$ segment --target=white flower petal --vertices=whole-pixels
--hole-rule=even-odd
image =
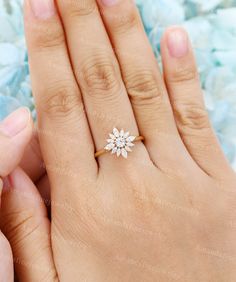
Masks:
[[[127,142],[131,142],[135,140],[136,137],[134,136],[129,136],[126,140]]]
[[[126,145],[125,150],[128,152],[132,152],[131,148],[127,146]]]
[[[114,143],[115,140],[113,139],[107,139],[107,142],[110,143]]]
[[[134,144],[130,142],[125,145],[127,146],[132,147],[136,144]]]
[[[115,144],[111,143],[110,143],[106,145],[105,150],[108,150],[109,151],[115,147]]]
[[[128,155],[126,150],[123,148],[121,151],[123,157],[126,158],[127,158]]]
[[[123,128],[120,132],[120,136],[123,137],[124,136],[124,132]]]
[[[119,157],[121,153],[121,149],[119,149],[121,148],[117,149],[117,157]]]
[[[114,140],[116,138],[113,134],[109,134],[110,138]]]
[[[114,154],[117,152],[117,147],[115,147],[113,148],[111,153]]]
[[[125,132],[127,133],[124,133],[124,137],[127,138],[129,136],[129,132]]]
[[[120,134],[117,128],[114,128],[113,131],[113,135],[114,133],[115,137],[119,137]]]

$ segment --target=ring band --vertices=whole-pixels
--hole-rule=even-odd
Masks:
[[[117,128],[114,128],[112,132],[112,133],[109,134],[109,139],[107,139],[107,145],[102,149],[96,152],[95,153],[95,158],[97,158],[100,156],[109,152],[111,152],[111,154],[116,154],[118,158],[120,156],[126,158],[128,157],[128,152],[132,152],[131,148],[136,144],[133,144],[140,141],[144,141],[144,137],[142,136],[132,136],[128,133],[130,132],[125,132],[123,129],[119,131]]]

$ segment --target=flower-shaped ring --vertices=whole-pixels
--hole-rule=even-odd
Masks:
[[[117,157],[123,156],[121,157],[126,158],[128,157],[128,152],[132,152],[132,147],[135,146],[135,142],[141,141],[145,140],[143,136],[131,136],[129,132],[125,132],[122,128],[120,131],[116,128],[113,128],[113,132],[109,134],[109,139],[107,139],[107,144],[103,149],[96,152],[95,155],[96,158],[108,152],[111,152],[111,154],[116,154]]]

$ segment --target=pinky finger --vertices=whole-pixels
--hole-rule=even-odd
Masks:
[[[167,30],[163,37],[161,45],[161,49],[163,61],[164,75],[169,95],[175,118],[177,126],[183,141],[189,153],[200,168],[210,176],[218,178],[222,173],[222,169],[229,169],[230,167],[220,147],[219,143],[210,123],[206,108],[205,107],[196,64],[192,48],[186,32],[184,29],[177,27],[172,27]]]

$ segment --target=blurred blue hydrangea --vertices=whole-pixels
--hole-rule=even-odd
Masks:
[[[15,0],[11,1],[7,0],[0,0],[0,119],[1,119],[21,105],[28,106],[34,113],[34,105],[30,85],[28,64],[26,46],[25,46],[23,22],[22,17],[22,0]]]
[[[224,150],[227,156],[236,169],[236,19],[236,0],[136,0],[138,6],[140,10],[146,30],[158,60],[160,63],[160,37],[167,26],[176,24],[181,25],[187,29],[194,47],[196,55],[207,107],[214,127]],[[22,105],[28,106],[35,116],[34,104],[31,91],[27,58],[27,54],[24,37],[22,15],[22,4],[23,0],[0,0],[0,119],[16,108]]]

